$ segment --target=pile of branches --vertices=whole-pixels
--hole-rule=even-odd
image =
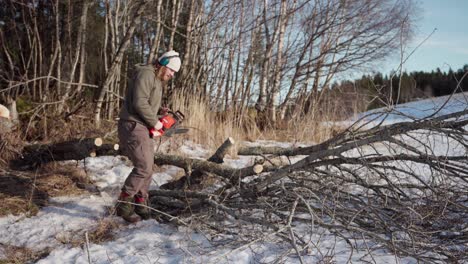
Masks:
[[[358,247],[351,241],[372,241],[372,245],[386,249],[401,257],[407,256],[426,262],[449,261],[467,261],[468,225],[468,164],[467,159],[468,139],[468,110],[447,115],[365,129],[356,124],[340,134],[320,144],[308,147],[289,148],[269,147],[240,147],[238,155],[255,155],[259,157],[251,168],[231,169],[221,163],[226,150],[231,143],[227,141],[208,161],[204,161],[159,154],[154,157],[157,164],[171,164],[185,169],[187,176],[174,183],[164,185],[150,194],[154,211],[172,221],[182,224],[199,220],[205,228],[224,233],[232,232],[241,225],[243,230],[254,238],[258,238],[257,230],[263,234],[267,231],[291,242],[291,248],[301,260],[313,244],[306,240],[306,235],[293,228],[299,224],[309,225],[312,233],[319,226],[341,237],[348,242],[351,249]],[[300,157],[299,161],[281,166],[270,161],[279,156]],[[200,187],[200,183],[208,177],[218,179],[213,187]],[[448,148],[458,155],[447,155]],[[234,226],[226,223],[229,218]]]
[[[316,250],[312,234],[323,230],[340,237],[349,244],[351,260],[354,250],[364,248],[371,254],[371,250],[384,248],[401,257],[408,256],[424,262],[449,262],[468,261],[466,253],[468,240],[468,132],[468,109],[453,114],[388,125],[377,125],[365,130],[365,124],[359,122],[340,134],[320,144],[306,147],[239,147],[237,155],[256,156],[254,163],[244,168],[233,168],[223,163],[226,154],[235,143],[230,138],[207,160],[195,159],[158,153],[154,156],[155,164],[176,166],[185,169],[185,176],[150,192],[150,204],[157,219],[170,221],[182,225],[195,225],[215,235],[226,235],[256,241],[273,236],[286,240],[291,244],[290,250],[300,259]],[[105,155],[119,155],[118,146],[93,139],[80,139],[56,144],[28,146],[18,163],[36,166],[40,163],[53,160],[82,159],[88,156]],[[274,162],[279,157],[298,160],[284,164]]]

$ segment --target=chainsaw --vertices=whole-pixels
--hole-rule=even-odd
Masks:
[[[176,111],[167,111],[167,113],[158,120],[162,123],[162,127],[159,129],[154,128],[154,127],[149,129],[149,133],[151,138],[154,138],[163,136],[170,137],[174,134],[180,134],[188,132],[188,129],[180,128],[179,127],[179,126],[185,118],[184,114],[178,110]]]

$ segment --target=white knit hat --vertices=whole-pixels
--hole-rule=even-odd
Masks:
[[[165,66],[176,72],[178,72],[181,66],[181,59],[180,61],[179,53],[173,50],[171,50],[161,55],[163,56],[159,57],[158,61],[160,65]]]

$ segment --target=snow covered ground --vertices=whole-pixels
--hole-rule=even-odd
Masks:
[[[465,110],[468,108],[468,92],[433,98],[397,105],[392,108],[382,108],[374,109],[370,111],[358,114],[355,118],[349,121],[355,121],[364,118],[365,121],[370,122],[369,126],[375,125],[384,122],[381,124],[389,124],[415,120],[416,119],[422,119],[431,116],[435,117]]]
[[[0,218],[0,260],[5,257],[3,250],[8,245],[28,248],[37,251],[50,249],[51,253],[36,263],[103,263],[248,263],[269,262],[277,260],[281,263],[301,263],[288,243],[280,242],[272,234],[265,234],[252,241],[239,244],[228,237],[219,237],[197,231],[196,228],[178,227],[168,224],[159,223],[154,219],[132,224],[127,224],[119,218],[107,215],[114,204],[120,188],[132,168],[130,163],[125,158],[105,156],[80,160],[80,166],[86,167],[86,171],[97,184],[101,194],[92,194],[75,197],[64,196],[52,198],[49,205],[41,209],[37,215],[31,217],[21,216],[9,216]],[[316,227],[312,230],[307,226],[296,224],[295,231],[306,234],[313,245],[303,259],[307,263],[325,262],[330,263],[346,263],[350,258],[351,250],[348,244],[342,239],[324,229]],[[391,123],[410,120],[411,116],[419,118],[429,115],[445,102],[446,98],[435,99],[405,104],[395,108],[404,115],[389,115],[385,121]],[[417,263],[413,258],[400,258],[385,250],[375,250],[370,255],[368,251],[352,252],[351,262],[398,263]],[[69,241],[84,241],[87,233],[92,231],[107,218],[118,222],[118,226],[113,230],[114,240],[99,243],[81,244],[77,246]],[[467,93],[454,95],[438,114],[446,114],[452,111],[459,111],[468,108]],[[165,165],[162,170],[153,174],[152,188],[156,188],[181,172],[179,168]],[[196,158],[206,158],[210,153],[201,146],[188,143],[180,149],[189,156]],[[244,157],[237,159],[226,159],[227,164],[234,167],[244,167],[251,164],[253,157]],[[438,151],[445,154],[452,151],[456,151],[466,155],[466,149],[452,148],[449,143],[439,139],[436,144],[441,147]],[[263,141],[249,144],[286,146],[290,143]],[[360,244],[365,242],[358,239],[353,243]],[[367,246],[378,246],[367,241]]]
[[[249,263],[268,262],[280,259],[288,263],[299,263],[289,245],[281,243],[272,235],[266,235],[248,245],[231,244],[228,238],[211,239],[210,234],[204,234],[188,228],[159,223],[155,220],[149,220],[129,225],[119,218],[106,215],[108,210],[114,204],[120,188],[131,167],[120,157],[98,157],[85,160],[88,173],[93,177],[101,191],[101,195],[88,195],[76,197],[59,197],[51,199],[49,206],[42,208],[37,215],[32,217],[16,216],[0,218],[0,244],[24,247],[35,250],[53,249],[48,256],[36,263],[88,263],[88,251],[92,263]],[[351,252],[348,243],[323,229],[307,230],[305,226],[298,225],[296,228],[299,232],[310,233],[310,240],[315,246],[304,260],[308,263],[316,263],[327,259],[342,263],[347,261]],[[114,240],[98,244],[91,243],[88,250],[85,246],[72,246],[68,241],[85,240],[85,232],[90,232],[107,218],[112,218],[121,224],[114,232]],[[353,253],[353,261],[378,259],[379,263],[412,262],[412,258],[400,259],[382,250],[376,250],[371,257],[365,251]],[[154,188],[168,180],[177,169],[169,165],[164,172],[153,174]],[[244,166],[251,161],[245,157],[239,160],[227,160],[231,166]]]

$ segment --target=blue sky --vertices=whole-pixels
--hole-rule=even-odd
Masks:
[[[416,71],[429,71],[434,70],[438,67],[443,71],[447,71],[450,67],[454,70],[458,70],[468,63],[468,0],[417,0],[420,12],[418,19],[415,21],[417,26],[413,40],[406,48],[407,55],[420,44],[422,44],[411,56],[406,62],[403,69],[409,72]],[[399,64],[399,58],[391,58],[380,71],[384,73],[389,73],[392,69],[396,69]],[[436,27],[438,29],[423,43],[422,43],[433,31]]]

